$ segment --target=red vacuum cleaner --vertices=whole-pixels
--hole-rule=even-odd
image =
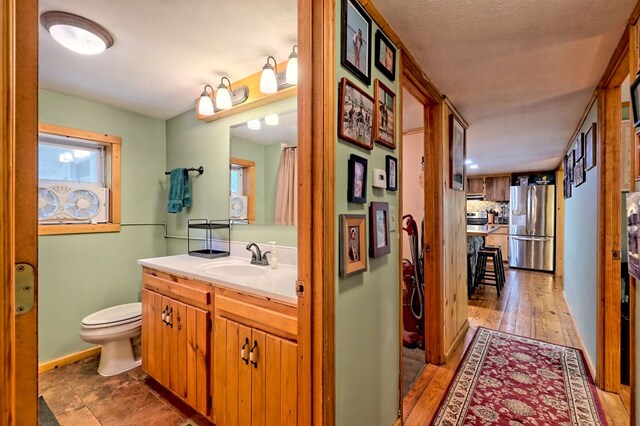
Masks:
[[[405,331],[403,334],[403,346],[411,349],[416,348],[424,349],[425,345],[424,328],[424,294],[425,289],[424,280],[424,271],[423,258],[419,249],[418,232],[417,224],[411,215],[404,215],[403,220],[404,224],[403,229],[407,232],[409,239],[410,252],[412,260],[403,259],[403,327]]]

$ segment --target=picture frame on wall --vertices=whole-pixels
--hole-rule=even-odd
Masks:
[[[396,113],[395,102],[396,96],[394,92],[381,82],[377,78],[374,83],[374,98],[375,102],[374,119],[374,141],[392,149],[396,149],[395,126],[395,111]]]
[[[361,157],[354,154],[352,154],[348,161],[348,185],[347,198],[349,202],[358,203],[366,203],[367,187],[367,159]]]
[[[450,188],[455,190],[464,191],[465,174],[464,161],[466,153],[466,144],[465,131],[464,127],[456,117],[452,114],[449,119],[450,137],[450,151],[449,172]]]
[[[369,150],[373,149],[373,133],[374,99],[348,79],[343,77],[340,84],[338,132],[338,136],[342,139]]]
[[[342,0],[341,44],[341,64],[365,84],[369,86],[371,82],[371,62],[370,53],[371,43],[372,21],[370,17],[362,7],[356,0]]]
[[[634,127],[640,127],[640,104],[639,106],[640,98],[640,75],[635,80],[630,86],[631,102],[632,109],[634,122]]]
[[[389,217],[389,203],[385,202],[371,202],[369,210],[369,231],[370,235],[369,254],[373,259],[390,253],[390,240]]]
[[[377,69],[393,82],[395,80],[396,58],[396,49],[394,46],[382,30],[378,29],[375,35],[375,49],[374,62]]]
[[[341,278],[345,278],[363,272],[367,270],[366,238],[366,215],[362,214],[357,215],[351,214],[341,214],[339,217],[339,239],[340,243],[339,256],[339,269]]]
[[[564,198],[566,199],[571,198],[572,194],[572,186],[567,176],[566,175],[563,181],[564,193]]]
[[[576,188],[583,184],[586,180],[586,173],[584,165],[585,163],[585,158],[583,157],[578,160],[576,160],[573,171],[574,180],[574,184]]]
[[[640,237],[640,192],[631,192],[626,194],[627,235],[628,265],[628,270],[630,275],[637,279],[640,279],[640,255],[639,251]]]
[[[576,161],[581,159],[584,155],[584,133],[580,133],[576,136],[575,145],[575,159]]]
[[[574,176],[573,171],[574,173],[575,157],[575,151],[571,150],[573,151],[570,152],[566,155],[565,172],[570,184],[573,185],[574,181]]]
[[[596,166],[597,162],[597,123],[594,122],[586,133],[585,136],[585,171],[590,170]]]
[[[387,190],[394,191],[398,191],[398,181],[397,183],[398,175],[397,158],[392,156],[388,155],[385,158],[386,165],[387,183]]]

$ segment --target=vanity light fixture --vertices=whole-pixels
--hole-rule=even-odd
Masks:
[[[221,78],[221,82],[218,87],[216,92],[211,85],[205,84],[204,88],[197,105],[197,111],[199,115],[210,116],[216,112],[222,110],[229,109],[246,101],[249,96],[249,90],[247,86],[242,86],[233,91],[231,87],[231,81],[225,76]],[[212,98],[215,92],[215,106],[212,99]],[[228,84],[224,84],[226,79]],[[209,88],[210,92],[206,90]]]
[[[277,113],[273,113],[266,116],[264,117],[266,125],[275,126],[279,124],[279,119]]]
[[[211,94],[213,94],[214,90],[212,86],[208,84],[205,84],[203,91],[198,101],[197,110],[198,114],[205,116],[213,115],[214,109],[213,102],[210,95],[207,91],[207,87],[211,89]]]
[[[114,44],[113,38],[105,28],[98,24],[84,17],[66,12],[58,11],[51,11],[43,13],[40,17],[40,22],[56,41],[66,48],[80,54],[91,55],[100,53],[109,48]]]
[[[289,57],[286,69],[286,75],[285,79],[287,84],[294,85],[298,84],[298,57],[297,50],[298,46],[295,44]]]
[[[252,130],[260,130],[261,126],[260,120],[258,119],[252,119],[254,120],[249,120],[247,123],[247,127]]]
[[[262,71],[260,81],[260,92],[267,94],[272,94],[278,92],[277,71],[277,61],[273,56],[269,55],[265,64],[262,68]],[[270,60],[273,60],[274,65],[271,65]]]

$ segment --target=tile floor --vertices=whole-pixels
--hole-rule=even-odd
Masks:
[[[112,377],[102,377],[97,372],[99,357],[94,357],[44,373],[39,376],[39,391],[62,426],[69,425],[91,426],[96,425],[132,426],[155,425],[161,426],[184,425],[188,418],[192,425],[206,426],[212,424],[204,417],[197,413],[144,373],[140,367]]]

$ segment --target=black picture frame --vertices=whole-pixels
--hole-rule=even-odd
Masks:
[[[396,150],[396,129],[395,125],[396,119],[396,94],[377,78],[374,83],[374,108],[373,131],[373,138],[375,142],[383,145],[393,150]]]
[[[356,0],[342,0],[341,41],[341,64],[361,81],[368,86],[371,84],[371,56],[372,20],[368,14]],[[361,54],[356,61],[356,42],[354,39],[358,29],[360,32],[360,52],[364,52],[365,58],[365,63],[363,67],[360,63],[361,58]],[[362,28],[354,29],[353,26],[364,27],[364,32]],[[350,47],[353,51],[351,54]]]
[[[389,208],[389,203],[385,202],[371,202],[369,210],[369,254],[373,259],[390,253],[390,231]]]
[[[449,128],[450,132],[449,137],[449,185],[452,190],[464,191],[465,188],[466,174],[464,162],[466,157],[466,132],[464,127],[453,113],[449,119]]]
[[[585,162],[584,163],[584,157],[576,161],[574,167],[573,171],[573,175],[574,185],[576,188],[583,184],[586,180],[586,171],[584,166]]]
[[[572,186],[567,176],[566,175],[563,181],[564,183],[564,198],[566,199],[571,198],[572,194]]]
[[[396,55],[397,50],[382,30],[378,29],[376,32],[375,37],[374,63],[377,69],[391,81],[395,81]],[[389,65],[381,61],[384,53],[385,61],[389,59],[386,57],[390,54],[391,58],[390,70]],[[384,52],[381,50],[384,49]]]
[[[630,87],[631,101],[634,120],[634,127],[640,127],[640,111],[639,107],[640,97],[640,77],[639,75]]]
[[[385,156],[386,169],[385,167],[387,178],[387,190],[394,191],[398,191],[398,169],[397,165],[398,163],[397,158],[390,155]]]
[[[597,164],[597,123],[594,122],[586,133],[585,136],[585,169],[586,171],[590,170],[596,166]]]
[[[575,157],[575,151],[572,150],[572,151],[565,156],[566,157],[565,166],[565,175],[567,176],[568,180],[571,185],[574,183],[574,176],[573,171],[574,173]]]
[[[366,203],[367,193],[367,159],[361,157],[354,154],[352,154],[348,161],[348,183],[347,198],[349,202],[358,203]]]
[[[576,136],[575,145],[576,145],[575,150],[575,157],[576,161],[580,160],[584,155],[584,133],[580,133]]]

